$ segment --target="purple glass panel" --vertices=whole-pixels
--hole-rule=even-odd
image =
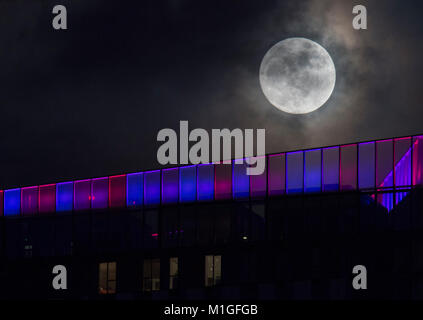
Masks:
[[[301,152],[295,152],[286,154],[286,186],[287,193],[290,194],[302,193],[303,191],[304,175],[303,177],[304,171],[304,161],[303,154],[302,150]]]
[[[258,175],[250,175],[250,194],[252,198],[263,198],[266,196],[267,180],[267,165],[265,164],[264,170],[262,174]],[[267,161],[266,160],[265,156],[255,157],[260,159],[261,160]]]
[[[338,147],[329,148],[323,149],[322,162],[323,160],[322,167],[323,191],[326,192],[334,192],[339,190],[339,155],[340,151]]]
[[[3,216],[4,208],[4,191],[2,190],[0,190],[0,216]]]
[[[209,201],[214,199],[214,164],[201,164],[197,166],[197,199],[200,201]]]
[[[381,193],[377,195],[377,202],[381,205],[386,208],[389,213],[393,208],[394,206],[394,198],[393,193]]]
[[[375,142],[369,142],[367,143],[359,143],[359,162],[358,166],[359,188],[360,190],[371,189],[375,187]]]
[[[376,144],[376,188],[389,188],[393,187],[393,155],[394,157],[393,148],[393,140],[386,140],[382,141],[377,141]],[[380,197],[383,198],[383,196]]]
[[[21,210],[23,215],[33,215],[37,213],[38,213],[38,204],[39,190],[38,186],[33,186],[35,187],[26,187],[21,189]]]
[[[353,145],[341,146],[340,164],[340,187],[341,191],[356,190],[357,188],[357,145],[355,144]]]
[[[92,209],[104,209],[108,208],[109,196],[109,181],[108,177],[104,177],[102,178],[98,178],[92,179],[92,192],[91,205]]]
[[[274,196],[281,195],[285,193],[285,154],[281,154],[277,155],[270,155],[268,158],[268,196]]]
[[[411,138],[403,138],[399,139],[394,139],[394,175],[395,185],[398,187],[411,186],[411,158],[412,154],[411,149]]]
[[[160,196],[161,190],[160,183],[161,185],[160,176],[161,175],[160,170],[156,170],[156,171],[145,172],[144,175],[144,204],[147,206],[155,206],[160,204]]]
[[[74,184],[74,210],[78,211],[90,209],[91,205],[91,179],[87,179],[89,180],[83,180],[75,181]]]
[[[419,137],[414,137],[413,142],[413,166],[412,164],[413,170],[413,185],[423,185],[423,136],[417,136]]]
[[[179,172],[178,168],[173,168],[171,169],[163,169],[162,172],[162,203],[165,204],[169,204],[176,203],[178,202],[179,192],[178,188],[179,182]]]

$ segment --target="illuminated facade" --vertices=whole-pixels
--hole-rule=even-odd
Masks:
[[[258,176],[246,176],[246,164],[204,164],[4,190],[0,192],[0,262],[0,297],[94,298],[103,297],[138,298],[261,298],[266,299],[295,298],[354,298],[358,295],[350,287],[352,266],[359,264],[366,265],[373,277],[373,287],[365,297],[386,298],[423,297],[423,265],[415,254],[423,249],[423,195],[423,135],[268,155],[265,173]],[[70,291],[59,293],[51,289],[51,267],[56,264],[66,264],[70,273],[81,275],[70,280]],[[18,285],[13,282],[17,277],[23,282]],[[393,282],[393,288],[386,287]]]
[[[71,211],[102,210],[109,208],[138,208],[200,201],[260,199],[277,196],[326,192],[359,191],[375,191],[383,193],[387,191],[398,191],[394,199],[392,195],[379,195],[376,200],[390,210],[407,194],[407,190],[423,184],[423,136],[416,136],[307,150],[271,155],[267,155],[267,167],[264,173],[258,176],[246,176],[246,164],[216,164],[196,165],[98,178],[19,188],[0,191],[1,215],[7,216],[49,214]]]

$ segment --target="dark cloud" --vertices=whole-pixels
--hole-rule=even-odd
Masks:
[[[267,128],[267,151],[273,152],[423,132],[420,81],[422,71],[422,25],[420,15],[422,5],[417,1],[361,1],[369,10],[369,31],[354,31],[351,24],[354,1],[324,0],[292,1],[155,0],[143,1],[62,1],[69,13],[69,30],[61,32],[51,29],[53,1],[31,1],[0,1],[0,86],[1,98],[0,111],[1,127],[0,188],[35,184],[81,177],[99,176],[158,167],[156,133],[164,127],[178,128],[179,120],[189,120],[191,128]],[[303,116],[286,115],[269,104],[260,89],[258,74],[261,60],[269,48],[282,39],[299,36],[309,38],[322,44],[331,54],[337,67],[337,84],[333,95],[327,104],[315,113]]]

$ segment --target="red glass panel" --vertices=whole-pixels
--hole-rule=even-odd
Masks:
[[[125,207],[126,201],[126,175],[119,175],[117,176],[113,176],[109,177],[109,206],[112,208],[120,208]]]

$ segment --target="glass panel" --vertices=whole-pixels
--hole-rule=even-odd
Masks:
[[[232,198],[232,164],[215,164],[215,200],[226,200]]]
[[[126,175],[118,175],[116,176],[110,176],[109,179],[109,207],[114,208],[121,208],[125,207],[126,201],[126,179],[127,181]]]
[[[377,200],[378,204],[382,206],[386,209],[387,209],[387,212],[389,212],[393,209],[394,205],[394,200],[393,193],[384,193],[386,192],[377,194]]]
[[[304,163],[303,156],[303,152],[295,152],[286,154],[286,164],[287,168],[286,173],[287,177],[286,186],[288,194],[297,193],[303,193],[303,179],[304,181],[303,172]]]
[[[160,203],[160,172],[161,171],[157,170],[155,171],[145,172],[144,175],[144,204],[148,206],[155,205],[159,205]]]
[[[394,162],[395,160],[394,174],[395,186],[411,186],[411,138],[403,138],[399,139],[394,139]]]
[[[419,137],[414,137],[413,142],[413,185],[423,185],[423,136],[417,136]]]
[[[246,172],[248,166],[245,160],[234,160],[233,163],[233,199],[249,199],[250,178]]]
[[[4,193],[4,216],[20,215],[21,194],[21,190],[22,189],[18,188],[17,189],[13,189],[5,190]]]
[[[39,212],[42,213],[51,213],[55,212],[56,206],[56,184],[50,184],[48,185],[43,185],[39,187]]]
[[[274,196],[281,195],[285,193],[285,154],[281,154],[279,155],[270,155],[268,159],[268,192],[269,196]]]
[[[141,172],[139,173],[127,174],[127,206],[130,207],[139,207],[143,205],[144,186],[143,177],[143,173]]]
[[[197,169],[195,165],[191,166],[183,167],[179,168],[179,184],[180,182],[179,198],[181,202],[194,202],[196,199],[196,173]]]
[[[370,142],[368,143],[363,143],[359,144],[359,163],[358,167],[359,173],[359,189],[371,189],[375,187],[375,142]]]
[[[267,167],[265,164],[265,169],[263,173],[259,175],[251,175],[250,178],[250,189],[251,197],[254,198],[263,198],[266,196],[267,178]],[[266,160],[264,156],[263,156],[259,158]],[[260,157],[255,157],[258,158]]]
[[[61,212],[63,212],[72,211],[73,207],[73,182],[64,182],[62,183],[57,183],[56,188],[56,211]]]
[[[79,210],[85,210],[90,209],[91,205],[91,180],[82,180],[78,181],[74,181],[74,209],[78,211]]]
[[[171,169],[163,169],[162,172],[162,203],[165,204],[177,203],[178,201],[179,195],[179,191],[178,187],[179,183],[179,172],[178,168],[173,168]]]
[[[92,184],[91,186],[92,190],[91,207],[94,209],[104,209],[108,207],[108,192],[109,184],[108,177],[104,177],[102,178],[98,178],[92,179]]]
[[[383,141],[377,141],[376,144],[376,188],[388,188],[393,187],[393,140],[387,140]]]
[[[197,199],[200,201],[206,201],[214,199],[214,164],[202,164],[197,166]]]
[[[357,188],[357,145],[349,145],[347,146],[341,146],[341,157],[340,162],[341,166],[340,171],[340,187],[341,191],[356,190]]]
[[[321,179],[322,175],[321,168],[322,168],[321,161],[321,149],[305,151],[305,163],[304,192],[321,192]]]
[[[38,213],[38,200],[39,190],[37,186],[33,187],[29,187],[23,188],[21,190],[21,211],[23,215],[32,215]]]
[[[331,148],[327,148],[323,150],[323,191],[328,192],[333,192],[339,190],[339,156],[340,151],[339,147],[335,147]]]
[[[0,216],[3,216],[4,212],[4,191],[2,190],[0,190]]]

